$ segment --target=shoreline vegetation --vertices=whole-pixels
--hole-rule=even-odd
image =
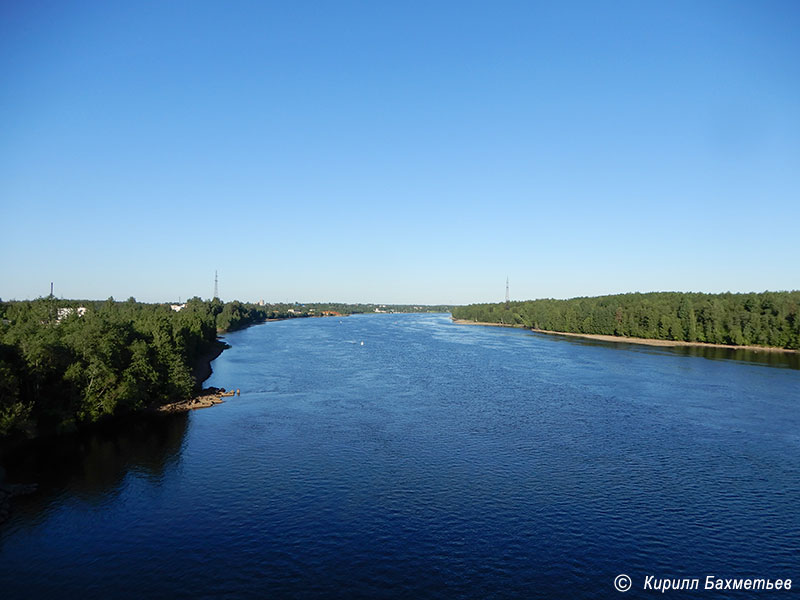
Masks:
[[[5,449],[32,439],[74,432],[110,419],[158,411],[160,407],[169,406],[171,411],[215,404],[212,399],[217,392],[202,389],[202,384],[211,374],[211,364],[228,346],[218,336],[253,325],[278,320],[317,317],[339,317],[361,313],[420,312],[450,312],[450,306],[323,303],[283,303],[279,304],[224,302],[217,298],[206,300],[196,297],[179,304],[154,304],[137,302],[133,297],[121,302],[110,298],[104,301],[62,299],[51,296],[30,301],[0,301],[0,459]]]
[[[705,294],[699,293],[667,292],[637,293],[575,298],[566,300],[546,299],[460,306],[453,309],[452,315],[457,321],[521,327],[540,332],[599,339],[610,341],[668,346],[697,346],[755,350],[777,349],[787,351],[800,351],[800,291]]]
[[[597,334],[590,334],[554,331],[530,328],[531,332],[555,336],[563,336],[602,341],[664,347],[693,347],[716,348],[784,353],[796,353],[800,354],[800,350],[776,347],[748,345],[740,346],[699,342],[689,342],[678,340],[668,340],[649,338],[642,338]],[[474,325],[528,329],[523,324],[510,324],[465,320],[452,318],[455,324],[466,325]]]

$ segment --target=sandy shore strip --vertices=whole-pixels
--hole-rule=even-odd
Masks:
[[[746,345],[742,346],[696,342],[629,337],[597,334],[589,334],[551,331],[531,328],[530,331],[543,334],[572,337],[620,343],[627,343],[653,346],[670,347],[686,346],[712,348],[722,348],[736,350],[791,353],[798,353],[800,350],[773,347]],[[454,319],[453,323],[460,324],[525,328],[525,325],[508,325],[497,323],[489,323]]]
[[[526,327],[524,325],[518,324],[511,325],[511,324],[496,323],[486,322],[480,322],[469,320],[452,319],[453,323],[457,324],[476,325],[488,326],[503,327],[521,328],[525,329]]]

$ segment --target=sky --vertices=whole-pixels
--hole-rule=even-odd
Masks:
[[[160,302],[213,295],[215,270],[222,300],[454,304],[503,301],[508,277],[512,300],[655,291],[741,292],[800,289],[800,5],[793,1],[581,2],[382,2],[0,1],[0,299],[46,297],[52,281],[58,297]]]

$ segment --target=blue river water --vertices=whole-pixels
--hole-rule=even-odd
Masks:
[[[0,528],[0,597],[5,598],[563,598],[651,597],[641,589],[646,576],[701,579],[700,591],[668,593],[669,597],[748,598],[747,592],[703,592],[705,576],[796,579],[800,589],[800,372],[790,359],[762,363],[717,353],[708,357],[668,349],[561,338],[514,329],[453,324],[448,315],[366,315],[267,323],[227,335],[231,347],[214,362],[210,385],[241,389],[241,394],[216,407],[166,417],[142,419],[110,431],[96,431],[33,451],[7,468],[9,480],[39,482],[39,492],[16,499],[11,519]],[[612,583],[621,572],[632,577],[633,590],[621,597]]]

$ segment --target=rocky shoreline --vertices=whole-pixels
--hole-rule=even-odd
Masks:
[[[208,387],[210,388],[204,388],[200,394],[189,399],[162,405],[156,408],[154,412],[165,413],[173,413],[209,407],[224,402],[223,397],[229,397],[240,394],[238,389],[236,392],[228,392],[223,388]]]
[[[232,396],[235,392],[226,392],[225,388],[208,387],[203,389],[196,395],[189,399],[169,403],[153,407],[151,411],[159,413],[173,413],[209,407],[224,402],[223,397]],[[221,355],[224,350],[231,348],[228,344],[218,338],[209,350],[197,360],[192,370],[192,375],[198,387],[211,376],[213,371],[211,365],[214,360]]]

